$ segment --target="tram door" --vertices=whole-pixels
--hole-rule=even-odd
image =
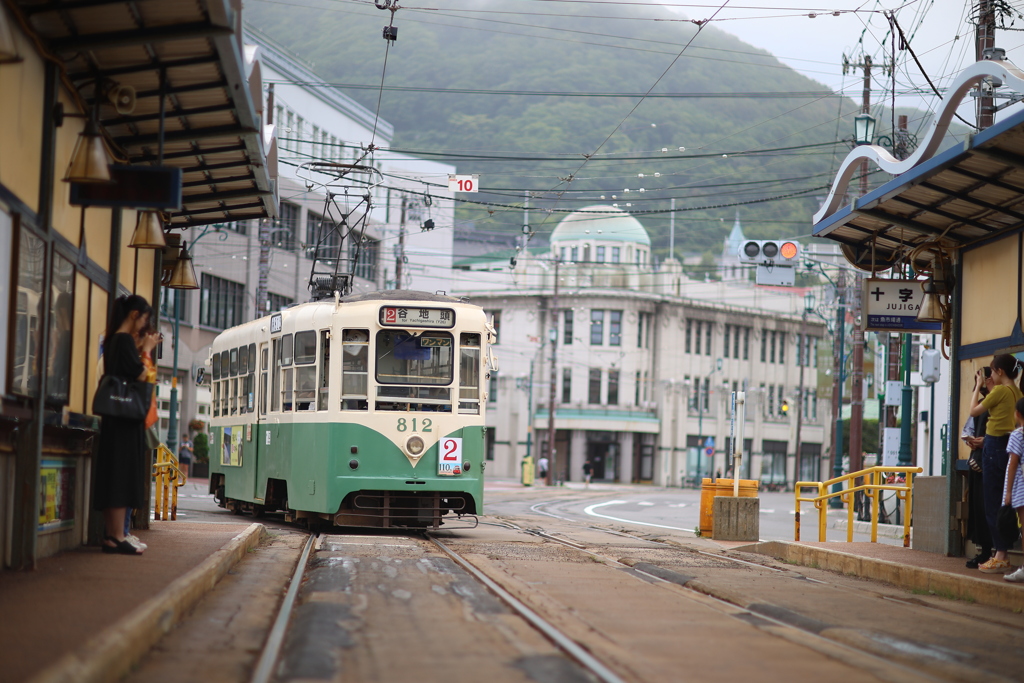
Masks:
[[[263,342],[258,346],[259,370],[256,389],[254,389],[257,406],[254,429],[256,435],[252,450],[255,468],[254,489],[254,498],[261,500],[264,496],[266,483],[265,462],[267,461],[268,437],[272,436],[267,432],[268,384],[269,362],[269,343]]]

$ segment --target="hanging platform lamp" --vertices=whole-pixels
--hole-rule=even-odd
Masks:
[[[159,214],[153,211],[143,211],[138,214],[137,223],[129,246],[134,248],[153,249],[163,249],[167,244]]]
[[[112,160],[95,119],[89,118],[83,131],[79,136],[68,168],[63,180],[67,182],[88,183],[111,183],[111,176],[109,168]]]
[[[197,281],[192,263],[192,259],[187,250],[187,245],[183,242],[179,256],[170,280],[166,287],[173,289],[199,289],[199,285]]]

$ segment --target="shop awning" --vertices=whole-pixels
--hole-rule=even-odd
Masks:
[[[114,1],[110,0],[16,0],[13,7],[65,70],[64,84],[77,93],[81,105],[89,109],[99,100],[101,126],[120,163],[155,164],[158,158],[161,95],[165,101],[164,164],[183,169],[183,207],[170,215],[170,228],[275,216],[274,141],[262,124],[262,97],[258,66],[248,81],[255,62],[246,59],[241,40],[241,19],[230,0],[200,0],[192,2],[165,0]],[[134,88],[137,101],[132,113],[119,114],[105,94],[119,85]]]
[[[1024,227],[1024,111],[968,138],[963,144],[949,149],[916,166],[836,212],[821,219],[814,225],[813,235],[838,241],[851,262],[866,268],[873,262],[882,269],[906,257],[917,246],[927,242],[936,242],[946,248],[955,249],[984,242]],[[931,254],[923,253],[917,260],[916,267],[930,266]]]

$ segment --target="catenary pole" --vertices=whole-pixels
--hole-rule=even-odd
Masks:
[[[555,448],[556,430],[555,426],[556,412],[556,384],[557,362],[558,307],[559,271],[560,260],[556,257],[555,262],[553,290],[550,309],[550,329],[549,334],[551,343],[548,410],[549,414],[548,433],[547,437],[549,466],[547,476],[547,482],[549,486],[553,481],[557,481],[555,470],[557,459]]]

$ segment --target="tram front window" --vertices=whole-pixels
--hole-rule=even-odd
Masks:
[[[418,336],[400,330],[383,330],[377,333],[376,342],[375,375],[378,383],[384,385],[406,385],[377,387],[376,410],[446,412],[451,412],[451,392],[447,387],[453,380],[453,339],[451,334],[446,332],[426,332]]]
[[[446,385],[451,384],[453,373],[452,335],[448,333],[438,332],[425,333],[419,336],[414,336],[406,332],[390,330],[383,330],[377,333],[376,356],[376,378],[378,383],[385,384]]]

